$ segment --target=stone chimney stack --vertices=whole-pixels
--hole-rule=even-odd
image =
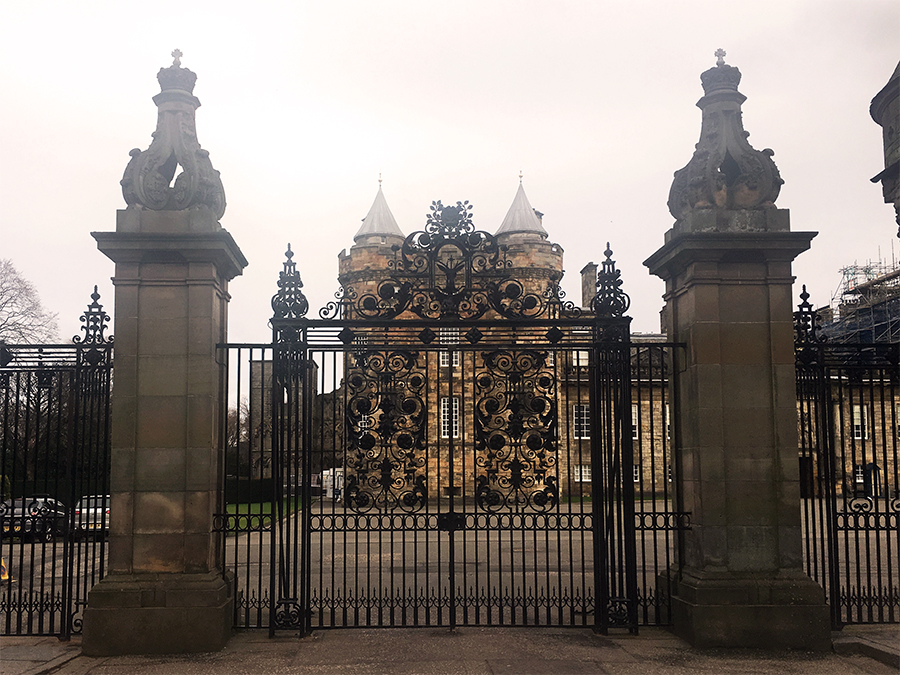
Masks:
[[[581,285],[582,297],[581,306],[586,308],[591,306],[591,301],[596,293],[598,265],[592,262],[588,262],[581,271]]]

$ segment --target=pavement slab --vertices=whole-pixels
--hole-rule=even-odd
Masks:
[[[319,631],[303,639],[287,633],[270,640],[264,632],[238,632],[221,652],[183,655],[88,657],[80,654],[80,639],[64,642],[51,638],[0,637],[0,675],[14,675],[351,675],[632,675],[809,674],[818,675],[898,675],[900,669],[846,646],[866,643],[891,647],[897,644],[898,626],[836,634],[846,645],[841,651],[824,653],[738,649],[698,650],[661,628],[642,628],[640,634],[596,635],[587,629],[521,628],[399,629],[366,629]]]

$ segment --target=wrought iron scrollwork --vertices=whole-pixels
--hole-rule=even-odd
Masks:
[[[103,306],[99,302],[100,296],[96,284],[91,295],[92,302],[88,304],[87,309],[79,320],[84,324],[81,328],[85,336],[73,336],[72,342],[76,344],[91,345],[111,344],[114,340],[113,336],[106,337],[105,332],[110,319],[109,315],[103,310]]]
[[[274,613],[274,623],[277,628],[287,629],[288,628],[296,628],[300,626],[303,618],[303,611],[297,601],[292,599],[286,599],[277,601]]]
[[[591,309],[598,318],[607,318],[622,317],[630,306],[630,298],[622,289],[621,271],[616,268],[609,242],[607,242],[607,247],[604,253],[605,258],[598,273],[597,284],[597,291],[591,302]]]
[[[485,369],[475,376],[475,447],[478,472],[476,479],[476,504],[488,512],[503,509],[547,511],[559,503],[559,488],[553,471],[557,464],[558,443],[557,434],[558,423],[552,370],[547,367],[547,353],[535,350],[508,351],[499,350],[483,354]]]
[[[827,341],[826,337],[818,334],[820,320],[818,314],[813,310],[813,306],[808,301],[810,296],[804,283],[800,296],[801,301],[798,305],[798,310],[793,313],[793,321],[795,341],[796,346],[805,345],[817,344]]]
[[[808,301],[810,296],[804,283],[800,296],[801,301],[798,305],[798,310],[793,313],[794,342],[795,350],[795,360],[798,365],[810,365],[819,358],[818,346],[827,342],[827,337],[819,334],[819,324],[820,318]]]
[[[389,262],[389,277],[378,284],[374,291],[358,294],[351,287],[344,287],[337,295],[337,299],[319,313],[322,318],[393,319],[406,312],[423,319],[456,318],[466,320],[479,319],[492,312],[507,318],[536,318],[545,314],[555,296],[530,290],[525,283],[509,276],[508,269],[511,265],[505,250],[490,233],[474,229],[469,201],[457,202],[455,206],[432,202],[424,230],[411,233],[396,250],[397,256]]]
[[[285,253],[286,259],[283,265],[283,271],[279,274],[278,291],[272,298],[271,304],[273,311],[273,319],[299,319],[305,317],[309,309],[309,303],[302,291],[303,285],[300,275],[296,268],[296,263],[292,262],[293,254],[289,243]]]
[[[382,351],[362,350],[348,355],[346,428],[348,447],[344,502],[349,509],[361,513],[375,509],[388,511],[397,508],[406,512],[414,512],[424,508],[427,498],[427,486],[424,473],[426,441],[425,437],[426,409],[424,402],[426,378],[419,361],[419,353],[410,351]]]
[[[565,317],[570,318],[577,318],[581,316],[584,311],[572,301],[565,300],[566,294],[560,285],[561,277],[555,274],[551,276],[550,281],[543,295],[550,309],[551,318]]]

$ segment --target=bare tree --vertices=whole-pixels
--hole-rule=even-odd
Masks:
[[[32,344],[56,341],[58,333],[57,314],[49,312],[43,307],[35,287],[20,274],[9,259],[0,259],[0,341],[12,344]]]

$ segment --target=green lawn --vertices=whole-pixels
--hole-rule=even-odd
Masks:
[[[226,504],[226,513],[231,514],[246,514],[255,515],[259,514],[268,515],[273,513],[273,502],[245,502],[245,503]],[[283,503],[283,513],[290,513],[301,508],[299,504],[295,504],[293,499],[285,499]]]

